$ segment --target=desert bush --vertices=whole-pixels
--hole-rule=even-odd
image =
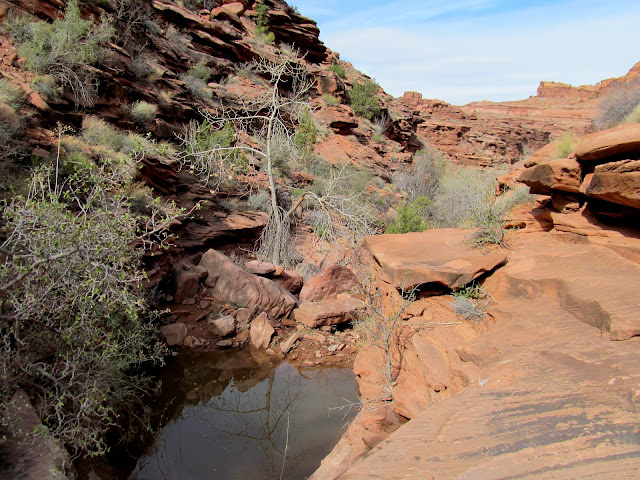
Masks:
[[[154,104],[149,103],[145,101],[136,101],[131,107],[130,111],[131,117],[135,124],[142,127],[148,126],[154,119],[156,115],[158,110],[158,106]]]
[[[361,83],[356,81],[349,92],[349,96],[352,108],[356,114],[365,118],[371,120],[380,115],[381,111],[380,102],[378,96],[377,97],[380,88],[378,84],[371,80],[367,80]]]
[[[599,130],[610,128],[629,121],[638,121],[633,119],[633,113],[640,105],[640,80],[636,79],[611,88],[600,100],[597,107],[598,112],[594,120],[594,127]]]
[[[336,106],[340,104],[340,100],[336,97],[332,95],[327,93],[328,94],[323,94],[323,99],[325,103],[329,106]]]
[[[87,143],[94,145],[103,145],[117,152],[121,152],[128,155],[134,152],[140,145],[142,141],[141,137],[136,135],[119,131],[103,120],[94,116],[87,116],[83,119],[81,136]]]
[[[294,142],[300,161],[304,164],[311,162],[314,158],[314,146],[317,140],[317,128],[311,110],[307,108],[301,114],[295,131]]]
[[[19,110],[23,106],[25,102],[25,95],[23,90],[18,86],[12,83],[4,78],[0,78],[0,101],[15,110]]]
[[[186,55],[191,48],[191,40],[189,36],[178,29],[171,25],[166,29],[165,36],[172,48],[175,52],[181,55]]]
[[[4,205],[2,213],[6,236],[0,247],[0,403],[4,404],[18,385],[33,395],[42,423],[75,454],[102,454],[106,448],[105,433],[151,385],[149,378],[134,374],[141,365],[162,361],[164,347],[157,343],[150,314],[144,303],[141,282],[144,277],[139,267],[143,251],[132,246],[141,240],[141,225],[146,221],[130,213],[128,201],[122,193],[122,181],[107,169],[88,164],[86,168],[78,167],[64,188],[58,189],[58,172],[39,170],[34,176],[29,196],[16,198]]]
[[[38,75],[34,80],[33,85],[35,90],[47,100],[55,99],[60,96],[62,90],[58,83],[57,79],[51,75]]]
[[[556,152],[556,158],[566,158],[573,153],[576,147],[576,140],[574,136],[568,133],[562,136],[557,145]]]
[[[130,68],[133,74],[138,78],[145,78],[153,73],[153,68],[149,56],[144,54],[140,54],[133,57]]]
[[[264,191],[261,191],[256,194],[249,197],[248,202],[249,205],[252,209],[264,212],[269,212],[271,205],[271,201],[270,197],[268,193]]]
[[[424,218],[426,210],[430,203],[430,199],[426,196],[417,198],[411,202],[403,202],[398,208],[396,217],[387,225],[386,233],[395,234],[414,232],[420,232],[428,229],[428,223]]]
[[[86,67],[101,61],[107,53],[105,46],[113,38],[114,30],[111,20],[107,17],[102,17],[100,24],[95,25],[93,21],[82,19],[77,0],[71,0],[66,7],[64,18],[55,20],[51,23],[40,21],[28,23],[23,30],[14,30],[14,41],[27,69],[39,75],[52,75],[64,86],[70,88],[78,104],[89,106],[92,105],[96,90],[95,79]]]
[[[206,83],[210,80],[212,73],[211,69],[207,65],[206,60],[202,59],[194,66],[188,70],[187,74],[192,77],[196,78]]]
[[[453,307],[454,312],[465,320],[470,321],[479,322],[483,320],[485,316],[485,311],[489,303],[487,294],[481,286],[475,283],[471,283],[452,293],[454,298]]]
[[[419,197],[427,197],[431,199],[435,199],[438,189],[438,182],[445,172],[446,162],[444,155],[433,147],[427,146],[422,150],[418,152],[414,155],[412,166],[406,167],[401,167],[392,177],[393,183],[405,194],[408,201],[412,201]]]
[[[228,120],[221,129],[216,129],[214,125],[206,120],[201,122],[191,121],[180,138],[183,150],[182,159],[182,166],[188,165],[189,171],[202,178],[205,184],[217,190],[222,184],[225,179],[235,171],[240,153],[232,148],[235,132],[233,124]]]
[[[338,63],[334,61],[332,61],[332,63],[330,67],[329,66],[329,70],[337,74],[340,78],[345,79],[347,78],[346,70]]]
[[[184,81],[187,88],[194,96],[202,100],[211,100],[213,97],[213,90],[208,87],[206,83],[199,78],[186,74],[181,76],[182,81]]]
[[[257,13],[255,34],[258,41],[264,44],[272,44],[275,40],[275,35],[269,31],[268,26],[268,13],[269,7],[262,1],[255,4],[254,9]]]

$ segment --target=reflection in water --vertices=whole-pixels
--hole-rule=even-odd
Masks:
[[[264,358],[256,358],[246,351],[233,354],[202,354],[177,360],[170,375],[180,379],[178,386],[174,386],[170,419],[157,435],[153,444],[140,459],[130,478],[139,480],[262,479],[287,479],[303,479],[310,475],[336,444],[343,432],[343,428],[357,412],[336,412],[329,409],[357,399],[356,385],[351,370],[332,368],[299,371],[287,362],[275,365]]]

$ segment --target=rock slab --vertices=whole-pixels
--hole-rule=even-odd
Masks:
[[[339,265],[331,265],[307,281],[302,288],[299,297],[302,302],[311,302],[333,298],[337,298],[338,294],[346,292],[357,287],[358,283],[356,276],[349,268]]]
[[[343,298],[341,299],[330,299],[313,302],[302,303],[294,312],[295,320],[311,328],[316,328],[328,325],[335,325],[347,322],[355,318],[358,313],[364,310],[365,306],[363,302],[354,298]]]
[[[439,229],[415,233],[382,235],[365,237],[365,245],[380,265],[395,288],[408,290],[421,284],[434,284],[455,289],[463,286],[506,262],[506,253],[492,253],[483,255],[481,251],[472,248],[466,243],[471,231],[462,229]]]
[[[250,342],[253,347],[260,349],[265,349],[268,347],[272,337],[275,332],[268,319],[267,315],[263,311],[257,318],[252,321],[250,329]]]

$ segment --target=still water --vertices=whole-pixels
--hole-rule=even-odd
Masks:
[[[233,353],[181,356],[171,362],[165,372],[164,385],[165,419],[152,444],[147,447],[130,476],[130,480],[281,479],[301,480],[311,475],[339,440],[349,422],[357,412],[357,408],[337,408],[358,400],[356,383],[351,369],[340,368],[318,368],[299,370],[285,361],[276,365],[256,352],[242,351]]]

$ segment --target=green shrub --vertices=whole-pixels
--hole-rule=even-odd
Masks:
[[[139,126],[144,127],[150,124],[154,119],[156,115],[158,110],[158,106],[154,104],[149,103],[145,101],[136,101],[131,107],[131,117],[134,122]]]
[[[143,140],[140,136],[130,133],[121,132],[106,122],[94,116],[87,116],[83,119],[81,135],[83,139],[91,145],[104,146],[117,152],[121,152],[127,155],[131,154],[139,148]]]
[[[145,78],[152,74],[154,70],[153,69],[150,58],[147,55],[141,54],[136,56],[132,59],[130,68],[133,74],[138,78]]]
[[[187,75],[198,79],[205,83],[208,83],[211,77],[212,73],[211,69],[207,65],[206,60],[202,59],[194,66],[188,70]]]
[[[23,90],[18,86],[12,83],[4,78],[0,78],[0,101],[15,110],[19,110],[23,106],[25,102],[25,94]]]
[[[640,123],[640,104],[638,104],[631,113],[628,114],[625,118],[623,122],[624,123]]]
[[[98,26],[91,21],[82,19],[77,0],[70,0],[65,11],[64,19],[56,19],[52,24],[41,21],[29,23],[24,31],[14,29],[14,41],[27,69],[39,75],[52,75],[64,86],[69,88],[75,97],[77,103],[88,106],[92,104],[96,91],[94,79],[86,67],[100,62],[106,54],[106,45],[114,35],[114,29],[109,18],[103,16]]]
[[[298,152],[300,158],[303,163],[307,163],[314,159],[314,145],[316,144],[317,136],[317,130],[312,112],[307,108],[300,117],[296,130],[294,140],[294,144]]]
[[[256,27],[255,31],[256,37],[261,43],[266,44],[273,44],[275,40],[275,36],[274,33],[269,31],[268,26],[268,13],[269,7],[262,1],[254,5],[254,9],[257,13],[256,22]]]
[[[329,70],[337,74],[340,78],[344,79],[348,78],[347,77],[346,71],[343,66],[338,63],[334,61],[332,61],[332,63],[330,67],[329,66]]]
[[[426,210],[430,203],[429,197],[419,197],[410,203],[405,202],[398,207],[397,216],[387,225],[386,233],[397,234],[412,232],[420,232],[428,229],[428,224],[424,218]]]
[[[358,115],[371,120],[380,115],[382,111],[379,99],[377,95],[380,88],[378,84],[371,80],[367,80],[363,83],[357,82],[355,83],[349,93],[350,102],[354,112]]]
[[[594,126],[599,130],[611,128],[633,119],[628,117],[640,106],[640,79],[635,79],[615,87],[611,87],[599,101],[597,108],[598,112],[594,120]]]
[[[0,246],[0,304],[5,322],[0,332],[0,404],[4,404],[17,387],[24,388],[34,398],[41,418],[54,436],[65,444],[73,454],[103,454],[106,448],[105,435],[123,413],[126,419],[131,407],[151,385],[149,379],[135,373],[146,362],[162,362],[164,347],[156,341],[156,336],[140,285],[144,277],[141,268],[142,250],[133,246],[139,239],[140,219],[129,213],[119,180],[104,169],[91,167],[78,169],[65,185],[63,195],[57,196],[58,180],[54,172],[40,171],[35,174],[30,197],[14,199],[3,207],[2,214],[7,235]]]
[[[573,153],[576,147],[576,141],[574,136],[566,132],[562,137],[558,143],[556,150],[556,154],[557,158],[566,158]]]
[[[47,100],[54,99],[60,96],[61,88],[58,83],[57,79],[51,75],[38,75],[34,80],[33,86],[35,90]]]
[[[326,93],[327,94],[323,94],[323,99],[325,103],[329,106],[336,106],[340,104],[340,100],[334,96],[330,94]]]
[[[195,66],[188,70],[187,74],[182,76],[182,79],[185,83],[187,87],[194,96],[203,100],[211,100],[213,97],[213,92],[207,85],[211,77],[212,73],[211,69],[207,65],[206,60],[202,59]]]
[[[269,194],[265,191],[261,191],[256,194],[249,197],[248,204],[252,209],[264,212],[270,212],[271,208],[271,199]]]

